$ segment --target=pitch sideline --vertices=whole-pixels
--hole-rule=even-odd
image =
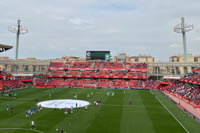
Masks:
[[[31,131],[39,133],[45,133],[43,132],[38,130],[25,128],[0,128],[0,130],[22,130]]]
[[[157,96],[155,96],[155,97],[159,103],[163,106],[172,117],[176,120],[187,133],[190,133],[185,127],[176,117],[169,109],[165,106]],[[154,95],[151,90],[150,89],[150,93],[153,95]]]

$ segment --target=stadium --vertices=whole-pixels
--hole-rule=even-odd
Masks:
[[[92,133],[105,132],[133,132],[139,133],[146,132],[174,132],[179,133],[199,132],[200,112],[200,95],[199,90],[200,80],[200,68],[196,68],[182,78],[170,78],[164,77],[159,80],[149,79],[148,72],[148,63],[113,62],[109,61],[99,60],[103,57],[86,61],[50,61],[44,73],[34,74],[10,74],[1,70],[0,80],[1,102],[0,117],[1,115],[0,128],[1,132],[37,132],[41,133],[46,132],[58,132],[62,131],[75,133],[82,132]],[[35,121],[35,128],[30,128],[30,122]],[[21,62],[25,64],[28,62]]]
[[[28,4],[27,16],[21,12],[24,20],[32,20],[29,24],[32,30],[30,31],[21,24],[21,20],[17,20],[17,26],[9,26],[8,31],[16,34],[16,46],[11,44],[0,44],[0,133],[200,133],[200,57],[193,50],[192,54],[187,54],[186,39],[186,32],[193,30],[193,25],[186,24],[183,16],[180,23],[174,27],[174,32],[181,33],[183,41],[183,50],[181,50],[182,55],[174,55],[173,50],[169,50],[164,46],[155,45],[150,42],[159,42],[159,36],[143,37],[145,30],[138,34],[142,35],[134,46],[128,44],[129,34],[128,29],[125,25],[133,21],[127,17],[124,21],[118,14],[129,15],[138,8],[136,7],[132,8],[126,4],[111,2],[108,7],[103,4],[102,7],[90,8],[96,16],[105,20],[105,12],[111,16],[117,10],[117,20],[121,19],[120,23],[116,22],[106,25],[101,24],[99,32],[95,30],[89,14],[84,21],[80,18],[73,17],[68,21],[63,24],[59,21],[66,21],[65,15],[66,12],[62,6],[54,9],[59,3],[50,3],[54,5],[48,6],[37,5],[40,10],[33,10]],[[135,56],[138,51],[156,53],[155,49],[159,49],[157,58],[165,55],[165,50],[168,51],[169,61],[163,61],[157,60],[152,56],[145,54],[141,54]],[[116,23],[125,26],[121,32],[115,29],[108,29]],[[65,44],[73,42],[73,37],[78,38],[77,42],[83,44],[71,47]],[[192,38],[194,34],[199,33],[198,25],[196,32],[191,35],[189,42],[198,43],[199,38]],[[27,33],[31,31],[30,38],[19,40],[22,34]],[[4,33],[0,31],[0,35],[8,42],[13,42]],[[13,21],[4,17],[1,27]],[[115,44],[109,45],[110,40],[120,41],[120,45]],[[142,43],[147,42],[153,46],[139,46],[141,41]],[[68,34],[71,38],[66,38],[65,25],[68,29]],[[104,48],[103,44],[107,37],[110,39],[105,44],[109,46]],[[18,44],[30,43],[31,45],[22,47]],[[34,25],[45,22],[45,27]],[[84,4],[77,8],[83,7],[88,6],[91,4]],[[125,40],[120,40],[124,33],[126,38]],[[137,34],[130,39],[137,40]],[[81,37],[88,37],[92,40],[85,40]],[[170,38],[165,37],[163,39],[161,34],[160,39],[166,40]],[[142,2],[146,11],[148,6]],[[51,17],[48,21],[44,20],[47,16]],[[52,19],[55,24],[50,26],[51,22]],[[47,34],[47,38],[43,38],[43,34]],[[32,15],[36,14],[34,22]],[[166,25],[171,22],[168,21],[163,23]],[[143,23],[141,20],[136,27]],[[173,43],[172,48],[178,47]],[[81,57],[79,52],[85,53]],[[69,28],[75,25],[74,30]],[[117,51],[126,51],[121,54]],[[70,7],[69,14],[73,12]],[[30,58],[29,54],[36,56]],[[13,7],[18,7],[16,2]],[[12,16],[12,12],[6,16]],[[19,55],[23,55],[23,58],[19,58]],[[65,45],[58,45],[63,42]],[[123,21],[128,22],[123,25]],[[34,32],[39,35],[34,36]],[[98,34],[98,39],[94,37]],[[43,55],[48,57],[43,59]],[[38,16],[41,16],[38,22]],[[163,4],[159,5],[163,8]],[[61,54],[62,58],[58,58]],[[0,6],[3,5],[0,1]],[[24,6],[22,11],[25,11]],[[109,19],[109,22],[114,21]]]

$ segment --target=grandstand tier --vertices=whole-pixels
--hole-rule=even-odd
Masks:
[[[7,72],[0,71],[0,79],[7,78],[11,78],[11,75],[6,73]]]
[[[38,87],[67,87],[71,88],[75,87],[98,88],[107,88],[130,89],[156,89],[156,88],[159,84],[160,83],[152,80],[148,81],[136,80],[132,80],[114,79],[110,80],[110,79],[89,79],[84,78],[80,79],[74,78],[69,78],[65,79],[61,78],[52,78],[48,79],[36,79],[35,82],[35,86]]]
[[[0,71],[0,92],[4,91],[8,91],[13,90],[20,88],[25,87],[25,85],[21,80],[15,79],[12,75],[7,73],[3,71]]]
[[[0,80],[0,91],[7,91],[14,90],[20,88],[25,87],[25,84],[19,80]]]
[[[200,73],[200,67],[197,68],[192,71],[192,72],[199,73]]]
[[[90,61],[86,62],[86,61],[79,62],[75,61],[76,62],[51,62],[49,66],[47,74],[44,76],[48,78],[51,77],[55,77],[53,78],[59,77],[68,78],[72,77],[77,78],[86,78],[84,77],[91,78],[101,78],[120,79],[147,79],[147,64],[143,63],[130,63],[114,62]]]
[[[193,74],[189,74],[183,78],[179,79],[180,81],[194,84],[200,85],[200,73],[191,73]]]
[[[73,62],[50,62],[49,69],[54,70],[125,70],[138,71],[142,71],[146,72],[147,70],[147,64],[145,63],[131,63],[113,62],[95,61],[85,61],[77,62],[79,61],[75,61]]]
[[[172,95],[173,95],[181,99],[181,100],[185,100],[188,104],[189,103],[195,107],[200,108],[200,94],[199,85],[192,84],[184,82],[178,81],[179,80],[175,80],[168,83],[168,85],[161,88],[162,91],[169,93]]]

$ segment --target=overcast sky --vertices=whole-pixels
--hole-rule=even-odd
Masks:
[[[8,56],[11,58],[15,58],[15,53],[16,35],[8,31],[8,26],[16,25],[17,19],[21,19],[21,24],[29,29],[29,33],[20,36],[19,58],[35,57],[42,59],[56,58],[64,56],[80,56],[85,57],[86,50],[110,50],[112,55],[116,55],[122,52],[126,52],[130,56],[135,56],[141,54],[145,54],[153,56],[158,61],[168,61],[170,56],[183,54],[182,38],[181,34],[173,32],[173,27],[181,21],[181,17],[185,17],[186,24],[194,24],[194,30],[187,33],[187,41],[188,53],[192,53],[194,55],[200,55],[200,0],[0,0],[0,43],[14,45],[13,49],[3,53],[0,56]]]

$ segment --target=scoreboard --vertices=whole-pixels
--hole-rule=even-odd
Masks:
[[[110,51],[86,51],[86,60],[101,60],[110,61]]]

